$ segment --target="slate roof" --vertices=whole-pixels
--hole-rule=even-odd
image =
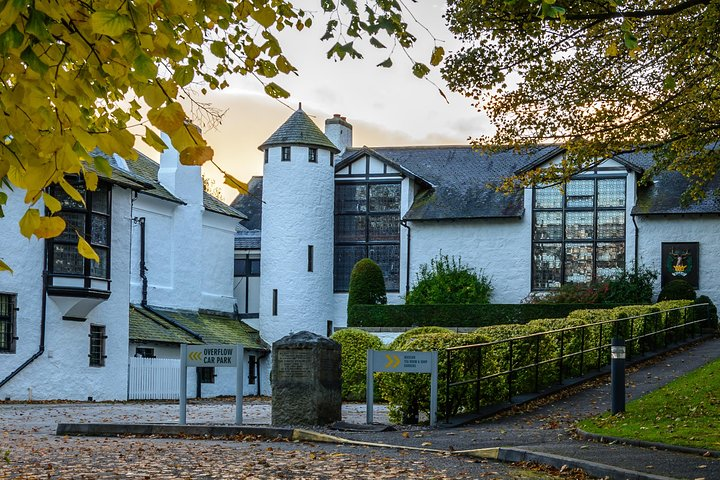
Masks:
[[[152,196],[180,204],[185,204],[182,200],[172,194],[159,183],[158,178],[159,164],[142,153],[138,152],[138,160],[129,160],[126,162],[131,173],[145,180],[151,186],[142,193]],[[203,203],[206,210],[216,213],[240,219],[245,219],[244,215],[208,193],[203,191]]]
[[[542,146],[530,152],[519,152],[509,149],[495,153],[485,153],[468,146],[430,146],[428,147],[378,147],[373,150],[404,168],[434,187],[419,194],[403,219],[412,220],[433,220],[491,218],[515,218],[523,216],[524,208],[522,191],[509,195],[504,195],[496,192],[492,186],[499,184],[502,178],[513,174],[517,169],[540,158],[551,157],[562,152],[557,146]]]
[[[202,337],[201,340],[180,329],[160,316],[138,305],[130,305],[130,340],[135,342],[146,341],[144,342],[203,344],[241,344],[245,349],[258,350],[268,350],[268,346],[260,339],[259,332],[246,324],[230,315],[203,311],[195,312],[165,309],[152,307],[153,309]]]
[[[657,174],[650,185],[638,187],[637,201],[631,213],[640,216],[665,215],[708,214],[720,214],[720,197],[714,191],[720,189],[720,178],[716,177],[706,188],[706,197],[698,202],[691,203],[684,207],[680,204],[680,198],[689,185],[689,180],[677,172],[665,172]]]
[[[234,248],[237,250],[259,250],[261,247],[261,230],[238,230],[235,235],[234,244]]]
[[[283,124],[264,142],[257,149],[264,150],[271,146],[290,145],[302,145],[322,147],[330,150],[335,153],[339,153],[339,149],[334,145],[320,129],[308,116],[302,109],[299,109],[291,115],[287,121]]]
[[[92,164],[87,163],[85,167],[94,172],[101,178],[111,183],[135,190],[146,190],[152,187],[151,183],[146,179],[118,168],[115,160],[97,149],[89,153],[93,157],[101,157],[108,161],[111,167],[111,175],[109,176],[99,170]]]
[[[248,194],[244,195],[239,195],[231,202],[231,207],[245,215],[248,218],[240,221],[241,225],[248,230],[261,230],[262,207],[263,179],[258,176],[253,176],[248,183]]]

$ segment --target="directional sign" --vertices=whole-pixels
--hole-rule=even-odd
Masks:
[[[374,370],[376,372],[420,373],[432,373],[432,352],[417,352],[395,351],[372,351]]]
[[[367,405],[366,412],[368,425],[373,423],[373,412],[374,372],[419,373],[431,373],[430,404],[430,425],[434,426],[436,421],[438,379],[438,352],[386,351],[367,350],[366,401]]]
[[[236,350],[234,345],[187,345],[187,355],[186,359],[188,367],[237,367],[237,360]]]

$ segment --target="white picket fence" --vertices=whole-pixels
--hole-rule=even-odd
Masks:
[[[179,378],[180,372],[180,359],[130,357],[129,362],[129,374],[128,399],[179,399],[180,382]]]

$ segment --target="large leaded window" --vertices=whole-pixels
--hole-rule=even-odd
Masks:
[[[70,182],[85,200],[85,204],[75,201],[57,184],[50,189],[50,194],[59,200],[63,208],[58,214],[66,221],[66,228],[62,234],[48,242],[48,270],[51,277],[51,285],[55,285],[52,279],[58,277],[82,277],[88,280],[84,285],[75,285],[84,288],[91,288],[90,279],[110,279],[110,210],[111,204],[110,189],[106,184],[100,183],[95,191],[87,191],[81,179]],[[90,243],[100,260],[99,262],[86,259],[78,253],[78,234]]]
[[[383,271],[387,291],[399,291],[400,249],[400,182],[355,182],[353,183],[337,183],[335,193],[335,260],[334,279],[335,291],[348,291],[351,270],[356,262],[364,258],[369,258],[376,262]]]
[[[570,180],[565,186],[564,192],[559,187],[534,188],[533,209],[533,259],[532,287],[537,290],[557,288],[565,283],[589,283],[611,277],[625,269],[625,236],[626,178],[589,175]]]

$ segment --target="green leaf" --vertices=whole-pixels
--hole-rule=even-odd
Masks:
[[[91,25],[94,33],[101,35],[106,35],[112,37],[119,37],[131,28],[132,28],[132,23],[129,17],[121,14],[117,11],[108,9],[100,9],[91,15]]]
[[[419,78],[423,78],[429,73],[430,69],[425,64],[419,63],[415,63],[412,68],[412,71],[415,76]]]
[[[220,41],[213,41],[210,46],[210,50],[212,54],[219,58],[222,58],[226,56],[226,45],[224,42]]]
[[[178,66],[173,74],[173,78],[179,86],[185,86],[192,82],[194,78],[194,69],[189,66]]]
[[[251,17],[261,25],[267,29],[276,22],[276,14],[275,10],[268,6],[265,6],[261,8],[252,12]]]
[[[436,66],[440,64],[440,63],[443,59],[445,54],[444,48],[440,46],[436,46],[433,50],[431,57],[430,63],[432,66]]]
[[[334,31],[338,24],[338,20],[330,20],[327,24],[325,33],[321,38],[322,42],[333,38],[334,36]]]
[[[371,45],[380,49],[385,48],[387,47],[374,37],[370,37],[370,39],[369,41]]]
[[[158,135],[150,128],[146,127],[145,135],[142,139],[144,142],[159,152],[162,152],[168,148],[168,147],[159,135]]]
[[[265,92],[272,98],[287,98],[291,95],[287,91],[275,83],[271,82],[264,87]]]
[[[112,174],[112,168],[109,163],[104,157],[100,156],[94,156],[93,161],[94,165],[97,170],[107,177],[110,178]]]
[[[21,46],[24,38],[24,36],[17,28],[14,24],[4,32],[0,36],[0,53],[5,54],[11,49],[17,48]]]
[[[25,32],[34,36],[41,41],[50,41],[52,38],[46,24],[47,18],[45,14],[33,7],[30,11],[30,17],[25,27]]]
[[[666,90],[671,90],[675,89],[676,85],[676,83],[675,78],[671,75],[668,74],[665,78],[663,82],[663,88]]]
[[[321,0],[321,5],[324,11],[326,12],[330,12],[336,9],[336,4],[331,0]]]
[[[136,57],[133,63],[134,68],[136,73],[140,78],[144,80],[148,80],[153,79],[157,77],[158,70],[157,66],[149,56],[143,53],[142,53]]]
[[[377,65],[379,67],[388,68],[392,67],[393,63],[391,58],[387,58],[386,60],[382,62]]]
[[[43,75],[47,72],[49,67],[43,62],[39,59],[30,46],[26,47],[20,55],[21,60],[27,64],[29,68]]]
[[[631,32],[625,32],[623,36],[625,45],[628,50],[633,50],[638,48],[638,41],[635,35]]]

